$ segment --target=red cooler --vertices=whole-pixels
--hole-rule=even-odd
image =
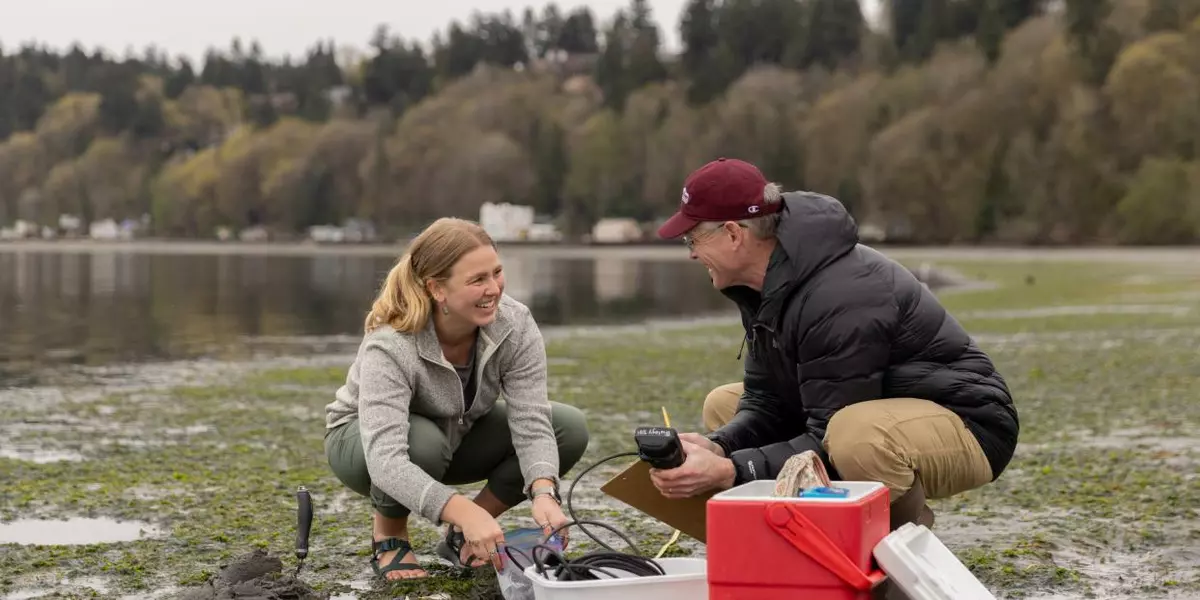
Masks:
[[[758,480],[739,486],[713,496],[706,504],[708,600],[867,600],[872,597],[872,589],[887,577],[875,565],[872,554],[876,545],[890,533],[889,495],[886,486],[876,482],[832,482],[832,487],[849,489],[845,497],[798,498],[773,498],[774,480]]]

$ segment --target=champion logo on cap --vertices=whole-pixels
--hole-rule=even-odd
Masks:
[[[690,196],[688,191],[685,186],[682,191],[681,200],[681,204],[686,204],[690,201]]]

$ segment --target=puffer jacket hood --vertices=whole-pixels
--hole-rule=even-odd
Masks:
[[[788,259],[780,268],[769,271],[763,289],[763,301],[758,318],[765,323],[773,323],[778,317],[789,295],[804,284],[812,275],[853,250],[858,243],[858,230],[856,222],[842,204],[829,196],[808,192],[792,192],[783,195],[784,204],[776,234],[779,247]]]

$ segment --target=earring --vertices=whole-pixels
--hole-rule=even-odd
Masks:
[[[441,303],[441,310],[444,315],[448,315],[449,311],[448,307],[445,303]]]

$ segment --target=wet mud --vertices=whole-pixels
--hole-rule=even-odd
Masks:
[[[282,559],[270,555],[264,550],[257,550],[241,556],[221,568],[220,572],[198,587],[184,590],[177,597],[182,600],[325,600],[331,596],[327,593],[322,593],[315,590],[300,578],[284,572]]]

